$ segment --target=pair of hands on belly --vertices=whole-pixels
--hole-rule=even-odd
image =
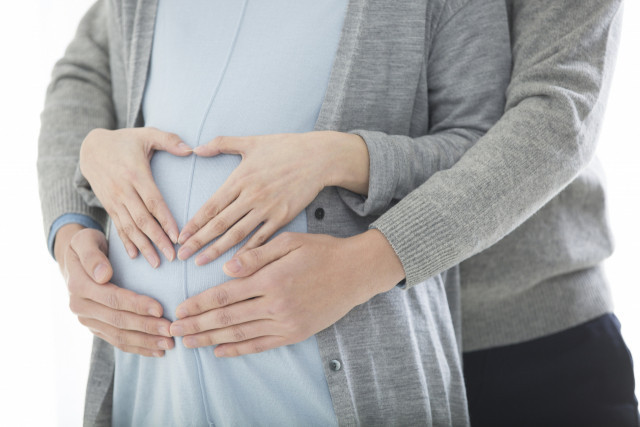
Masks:
[[[243,160],[225,183],[178,233],[177,225],[154,183],[149,164],[154,150],[165,150],[176,155],[192,155],[191,150],[175,135],[149,128],[115,130],[95,130],[87,136],[81,150],[81,169],[114,222],[130,256],[136,257],[139,249],[153,267],[161,262],[151,241],[171,260],[176,256],[171,241],[181,243],[179,257],[184,260],[218,236],[217,241],[202,252],[194,261],[201,265],[211,261],[242,240],[258,226],[262,225],[237,254],[224,266],[226,274],[237,278],[184,301],[177,309],[178,320],[172,324],[162,317],[161,306],[155,301],[109,284],[111,267],[106,256],[106,242],[102,233],[86,230],[75,233],[70,229],[56,239],[56,255],[67,278],[71,308],[93,332],[125,351],[158,356],[174,346],[170,336],[184,336],[184,344],[189,347],[217,345],[216,356],[233,356],[258,352],[301,341],[336,322],[354,307],[391,288],[404,277],[404,271],[394,251],[381,233],[373,230],[345,240],[323,235],[284,233],[265,244],[267,239],[304,209],[326,185],[337,185],[364,194],[368,185],[368,152],[360,136],[330,131],[245,137],[219,137],[194,151],[197,156],[212,156],[221,153],[241,154]]]

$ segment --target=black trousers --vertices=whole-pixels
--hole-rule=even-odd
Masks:
[[[612,314],[608,314],[572,328],[549,336],[519,344],[471,352],[464,354],[464,371],[472,426],[598,426],[609,427],[640,426],[637,401],[634,392],[635,385],[631,355],[620,333],[620,321]]]

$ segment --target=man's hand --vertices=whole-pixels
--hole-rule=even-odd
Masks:
[[[70,299],[69,304],[71,311],[78,316],[80,323],[89,328],[93,333],[121,350],[146,356],[162,357],[165,351],[174,347],[174,343],[169,333],[170,322],[162,317],[162,306],[153,299],[119,287],[109,282],[113,272],[107,257],[107,242],[103,232],[91,229],[86,229],[76,224],[69,224],[61,228],[56,235],[55,254],[67,284]]]
[[[385,237],[375,229],[351,238],[343,239],[318,234],[283,233],[264,245],[241,253],[225,264],[227,274],[239,278],[210,289],[185,301],[176,308],[178,320],[171,325],[171,333],[175,336],[184,336],[183,345],[191,348],[216,345],[215,353],[219,358],[260,352],[281,346],[299,342],[335,323],[357,305],[364,303],[377,294],[390,290],[405,276],[399,259]]]

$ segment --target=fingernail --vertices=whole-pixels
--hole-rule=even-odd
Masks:
[[[158,329],[159,334],[163,336],[170,337],[172,336],[168,328],[163,326],[160,326]]]
[[[226,355],[226,351],[223,349],[225,348],[217,347],[214,351],[215,356],[218,357],[225,357]]]
[[[171,335],[174,336],[182,336],[184,335],[184,331],[182,326],[178,325],[172,325],[171,328]]]
[[[181,247],[178,253],[178,258],[181,260],[185,260],[191,256],[194,252],[192,248],[188,247]]]
[[[207,255],[201,254],[196,258],[195,263],[196,265],[201,266],[210,262],[212,260]]]
[[[137,250],[132,247],[128,247],[130,248],[127,248],[127,252],[130,257],[130,258],[134,259],[137,255]]]
[[[163,352],[159,351],[156,351],[152,353],[154,357],[161,357],[163,356]]]
[[[178,241],[178,236],[176,232],[175,231],[171,231],[169,234],[169,237],[174,244],[176,244]]]
[[[194,150],[190,147],[190,146],[183,142],[180,142],[177,147],[181,149],[182,151],[186,151],[190,152]]]
[[[241,263],[237,258],[233,258],[225,264],[225,266],[229,272],[234,273],[239,273],[242,267]]]
[[[107,273],[108,269],[106,265],[103,263],[101,263],[95,268],[94,273],[94,278],[98,281],[102,281],[105,277]]]
[[[148,253],[144,255],[147,260],[149,263],[153,268],[157,268],[160,264],[160,260],[159,259],[155,254],[156,253]]]
[[[186,309],[182,308],[178,308],[176,311],[176,317],[178,318],[182,318],[187,317],[188,313]]]
[[[168,343],[164,340],[158,340],[157,343],[158,347],[163,348],[161,349],[168,350],[169,348],[169,347]]]
[[[185,243],[191,235],[190,233],[186,232],[181,234],[180,235],[178,239],[178,243],[181,245]]]
[[[148,309],[148,313],[152,316],[156,317],[160,317],[161,316],[161,312],[156,308],[152,308],[154,307]]]
[[[162,250],[162,251],[168,261],[173,261],[174,257],[174,252],[172,248],[167,247]]]
[[[196,339],[192,337],[187,337],[183,339],[183,343],[185,347],[191,348],[195,348],[197,345]]]

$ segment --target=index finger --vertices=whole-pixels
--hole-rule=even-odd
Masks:
[[[122,288],[112,283],[109,283],[104,285],[91,287],[89,291],[86,295],[86,298],[94,301],[110,308],[121,311],[126,311],[145,316],[161,317],[163,313],[162,305],[157,301],[147,296],[138,294],[130,290]]]
[[[151,298],[120,287],[112,283],[101,284],[92,279],[87,273],[76,253],[68,259],[68,264],[67,268],[69,276],[68,284],[70,292],[78,295],[83,298],[88,299],[113,309],[127,311],[146,316],[161,317],[163,313],[162,305],[157,301]]]
[[[173,243],[177,243],[178,237],[178,227],[176,222],[154,181],[150,171],[145,180],[134,185],[142,201],[150,213],[158,222],[163,230]]]
[[[210,310],[227,306],[242,301],[263,295],[256,286],[252,286],[252,282],[248,279],[236,279],[211,288],[182,302],[176,309],[176,317],[179,319],[200,314]]]

